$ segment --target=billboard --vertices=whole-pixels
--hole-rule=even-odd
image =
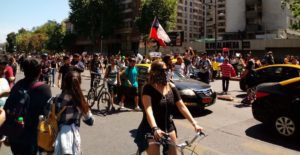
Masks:
[[[182,31],[174,31],[172,32],[168,32],[167,35],[168,33],[170,40],[171,38],[171,42],[166,44],[168,45],[166,46],[182,46],[182,44],[184,40],[184,32]]]

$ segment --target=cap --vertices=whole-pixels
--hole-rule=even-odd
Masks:
[[[72,57],[80,57],[80,54],[76,53],[72,55],[74,56]]]
[[[202,56],[207,55],[207,53],[206,52],[202,52],[201,55]]]
[[[132,57],[128,59],[130,60],[128,61],[132,62],[132,61],[136,62],[136,58]]]

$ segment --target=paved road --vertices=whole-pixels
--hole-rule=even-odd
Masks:
[[[200,141],[195,151],[199,154],[210,155],[279,155],[293,155],[300,154],[300,145],[299,141],[293,141],[285,140],[279,137],[270,129],[253,119],[251,111],[251,107],[239,107],[240,96],[245,94],[239,90],[238,82],[234,81],[230,81],[230,94],[236,99],[232,102],[219,100],[213,105],[201,112],[193,112],[193,114],[196,119],[204,128],[208,136]],[[116,113],[111,115],[105,116],[100,115],[94,117],[96,118],[95,125],[91,127],[82,124],[80,132],[81,132],[83,154],[90,155],[128,155],[134,153],[137,149],[135,144],[133,142],[133,137],[137,127],[142,119],[142,112],[123,111],[125,112]],[[187,120],[180,118],[174,119],[178,130],[179,139],[185,139],[193,136],[194,134],[193,128]],[[221,81],[217,80],[211,84],[214,90],[221,93]],[[84,91],[88,89],[89,85],[88,83],[89,77],[84,74],[82,87]],[[1,155],[11,154],[10,153],[7,148],[2,148]],[[59,89],[53,87],[53,94],[59,93]]]

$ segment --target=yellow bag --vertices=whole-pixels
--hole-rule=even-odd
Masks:
[[[58,121],[62,113],[66,108],[67,107],[63,107],[61,111],[56,115],[55,112],[55,104],[52,104],[51,107],[51,111],[48,117],[44,118],[45,119],[40,119],[38,126],[38,146],[46,151],[52,152],[53,150],[54,152],[54,143],[56,139],[56,137],[58,133]]]

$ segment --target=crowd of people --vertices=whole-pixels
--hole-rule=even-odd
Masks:
[[[119,104],[119,110],[125,109],[124,104],[126,97],[133,97],[135,111],[143,111],[143,119],[138,129],[140,136],[137,136],[135,140],[138,144],[145,143],[144,134],[149,132],[154,135],[154,139],[147,142],[158,140],[168,133],[172,141],[176,141],[176,128],[171,117],[171,110],[174,104],[188,121],[190,121],[195,130],[199,132],[203,130],[192,117],[189,111],[182,101],[177,89],[172,83],[172,79],[174,72],[182,75],[188,77],[197,70],[197,79],[208,84],[219,78],[222,79],[223,94],[228,94],[229,86],[229,81],[234,77],[246,77],[251,82],[256,68],[276,63],[272,51],[267,52],[266,56],[261,59],[255,58],[250,53],[245,56],[239,55],[231,55],[225,52],[209,56],[204,52],[199,54],[195,53],[192,48],[188,48],[184,54],[180,54],[166,55],[160,58],[128,56],[123,56],[119,54],[109,57],[95,53],[90,55],[86,54],[81,55],[77,53],[71,55],[63,54],[19,55],[0,55],[0,134],[2,126],[6,126],[10,115],[17,115],[11,111],[20,99],[20,90],[25,90],[30,98],[30,103],[25,108],[25,112],[18,115],[18,119],[22,117],[23,127],[25,123],[25,130],[21,137],[15,138],[8,137],[1,135],[1,141],[8,140],[14,155],[31,155],[36,154],[39,150],[37,143],[37,127],[40,115],[47,115],[51,106],[49,100],[52,96],[50,87],[60,87],[61,93],[57,95],[57,99],[55,103],[56,111],[59,111],[66,107],[59,120],[60,131],[55,143],[55,154],[80,154],[80,138],[78,130],[80,126],[81,118],[87,125],[93,125],[94,119],[87,102],[81,89],[81,75],[85,70],[89,71],[91,76],[90,87],[92,87],[96,76],[100,76],[105,79],[109,92],[112,95],[111,104],[106,107],[108,111],[116,111],[115,104]],[[151,68],[148,81],[143,87],[143,91],[139,92],[138,76],[139,72],[135,65],[141,63],[146,63],[151,64]],[[282,63],[299,64],[298,58],[294,56],[286,56]],[[253,93],[254,89],[250,86],[247,97],[244,102],[247,103],[253,99]],[[16,81],[16,74],[18,70],[18,66],[25,76],[22,80]],[[147,148],[148,154],[158,153],[159,149],[155,146],[151,146]],[[169,147],[170,154],[174,154],[175,147]],[[146,150],[142,145],[138,145],[140,150]],[[139,97],[141,97],[142,104],[139,104]],[[72,132],[76,135],[74,138]]]

